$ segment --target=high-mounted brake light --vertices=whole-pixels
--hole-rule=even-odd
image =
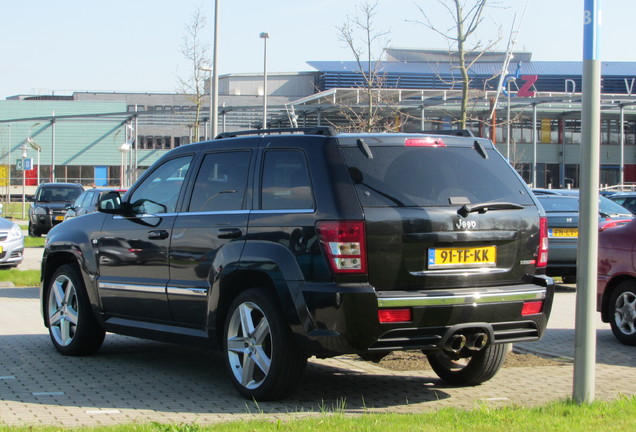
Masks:
[[[546,267],[548,259],[548,240],[547,217],[541,217],[540,220],[539,241],[537,261],[536,267]]]
[[[405,141],[405,146],[414,147],[446,147],[446,145],[442,139],[440,138],[424,137],[426,138],[407,138]]]
[[[316,226],[320,241],[324,248],[331,268],[334,273],[367,273],[366,240],[364,221],[325,221],[316,223]]]

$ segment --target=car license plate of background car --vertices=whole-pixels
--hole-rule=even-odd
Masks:
[[[60,215],[54,217],[56,221],[60,221],[64,220],[64,216]]]
[[[486,246],[484,247],[450,248],[430,248],[428,251],[428,268],[432,269],[439,268],[477,267],[490,266],[496,265],[496,246]]]
[[[551,238],[574,238],[578,237],[578,228],[548,228],[548,236]]]

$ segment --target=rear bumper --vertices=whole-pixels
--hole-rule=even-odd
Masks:
[[[450,335],[460,330],[470,333],[483,332],[489,334],[489,343],[507,343],[538,340],[545,330],[552,305],[554,286],[552,279],[547,277],[535,277],[532,283],[510,286],[488,287],[474,287],[465,289],[426,291],[391,291],[377,292],[370,286],[359,285],[352,287],[334,285],[327,287],[305,286],[303,293],[315,327],[299,339],[308,355],[327,356],[345,353],[359,353],[414,349],[428,351],[440,350]],[[378,311],[384,308],[410,310],[412,319],[408,322],[394,323],[379,323]],[[522,315],[523,303],[543,301],[541,312],[530,315]]]
[[[551,239],[549,242],[548,251],[548,259],[547,274],[551,276],[576,276],[577,249],[577,242],[570,240],[565,241],[561,240],[555,240]]]

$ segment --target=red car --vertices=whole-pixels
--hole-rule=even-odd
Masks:
[[[597,309],[601,314],[602,321],[610,323],[614,336],[622,343],[628,345],[636,345],[636,218],[623,225],[601,230],[599,235],[597,294]]]

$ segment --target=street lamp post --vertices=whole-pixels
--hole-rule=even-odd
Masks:
[[[26,201],[25,191],[26,179],[26,172],[25,161],[27,157],[27,148],[28,148],[25,142],[22,146],[22,219],[25,219],[26,215],[25,205]]]
[[[33,139],[32,134],[32,129],[40,124],[40,122],[36,122],[30,127],[27,139],[27,142],[31,148],[37,151],[37,183],[38,187],[40,183],[40,154],[42,147]]]
[[[54,111],[51,120],[52,135],[51,158],[51,164],[50,181],[55,183],[55,171],[56,165],[55,163],[56,131],[55,127],[56,123]]]
[[[206,66],[200,66],[199,69],[200,70],[209,72],[209,82],[210,100],[209,117],[210,126],[209,130],[210,132],[210,136],[208,136],[206,131],[206,139],[213,139],[216,134],[216,129],[214,121],[215,121],[214,116],[214,106],[213,85],[214,87],[213,78],[213,68]]]
[[[214,33],[213,56],[212,68],[213,72],[211,86],[211,130],[211,137],[216,137],[218,130],[218,44],[219,22],[219,1],[215,0],[214,21]]]
[[[40,154],[42,149],[40,145],[30,136],[27,139],[28,144],[32,147],[31,148],[37,151],[37,183],[35,184],[39,185],[40,183]]]
[[[269,38],[269,34],[266,32],[261,32],[260,36],[264,41],[264,66],[263,71],[264,69],[263,76],[263,117],[262,128],[265,129],[267,128],[267,39]]]

